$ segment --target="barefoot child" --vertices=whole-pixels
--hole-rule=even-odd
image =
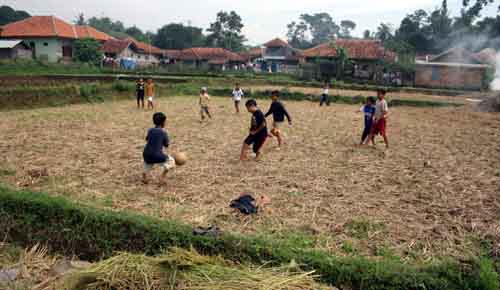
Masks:
[[[374,116],[376,108],[375,107],[375,98],[373,97],[368,97],[366,101],[366,104],[359,110],[364,113],[364,126],[365,126],[362,134],[361,141],[360,145],[364,144],[367,138],[370,134]]]
[[[383,137],[386,147],[389,148],[388,138],[386,132],[386,125],[388,113],[388,105],[385,99],[386,91],[383,89],[379,89],[377,92],[377,96],[378,100],[376,101],[374,119],[370,134],[364,144],[366,144],[370,141],[374,142],[374,138],[378,133]]]
[[[172,156],[166,155],[163,151],[163,147],[168,148],[169,144],[169,138],[167,132],[164,130],[166,122],[166,118],[165,114],[158,112],[153,115],[153,122],[155,127],[148,130],[146,139],[147,143],[145,146],[143,153],[144,165],[143,182],[148,184],[148,175],[155,165],[159,165],[163,170],[160,181],[161,184],[165,184],[167,172],[175,167],[175,161]]]
[[[143,79],[141,78],[137,81],[136,88],[137,106],[137,108],[141,108],[144,109],[144,105],[145,89],[145,84]]]
[[[321,96],[320,102],[320,106],[324,106],[322,105],[325,104],[328,106],[330,105],[329,96],[329,84],[326,80],[323,87],[323,92]]]
[[[200,92],[200,96],[199,103],[200,107],[201,121],[205,120],[205,114],[211,119],[212,117],[209,110],[210,98],[206,87],[203,87]]]
[[[247,101],[245,105],[248,112],[252,114],[250,132],[243,144],[240,156],[240,160],[247,160],[247,152],[250,148],[253,144],[253,151],[256,155],[256,160],[260,160],[262,152],[262,148],[268,136],[265,117],[261,110],[257,106],[257,102],[252,99]]]
[[[290,126],[292,121],[290,116],[284,106],[279,100],[279,91],[273,91],[271,96],[272,100],[272,103],[269,110],[265,115],[266,119],[271,113],[273,116],[273,127],[271,131],[271,134],[277,137],[278,144],[278,148],[281,148],[282,142],[283,141],[282,134],[280,129],[285,121],[285,116],[287,119]]]
[[[242,89],[240,87],[239,83],[237,83],[232,93],[236,113],[239,113],[240,111],[240,104],[241,100],[244,95],[244,93]]]
[[[154,102],[155,86],[152,79],[150,78],[149,78],[146,85],[146,93],[148,105],[148,109],[150,109],[154,110]]]

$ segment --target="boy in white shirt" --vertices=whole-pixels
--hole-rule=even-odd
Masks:
[[[321,95],[320,106],[324,106],[322,105],[325,104],[328,106],[330,105],[329,96],[329,83],[327,82],[325,82],[323,89],[323,94]]]
[[[239,83],[237,83],[232,93],[235,108],[237,115],[240,111],[240,108],[239,108],[241,100],[244,95],[244,93],[242,89],[240,87]]]

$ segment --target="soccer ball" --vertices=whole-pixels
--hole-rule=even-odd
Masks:
[[[187,157],[185,153],[181,152],[178,152],[173,154],[173,158],[175,159],[175,162],[177,166],[181,166],[187,163]]]

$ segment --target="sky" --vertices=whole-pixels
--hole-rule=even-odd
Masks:
[[[300,14],[326,12],[330,14],[337,23],[346,19],[354,21],[357,25],[354,35],[361,36],[366,29],[374,31],[381,22],[390,23],[397,27],[406,14],[412,13],[415,9],[423,9],[429,11],[441,6],[442,0],[306,0],[299,1],[287,0],[207,0],[203,1],[183,0],[84,0],[80,1],[60,0],[0,0],[0,5],[7,5],[19,10],[25,10],[32,15],[53,15],[67,21],[73,21],[79,13],[83,13],[88,18],[95,16],[107,16],[115,20],[120,20],[127,26],[135,25],[144,30],[155,31],[164,25],[172,22],[188,24],[206,29],[215,19],[217,12],[223,10],[228,11],[235,10],[242,18],[245,26],[243,31],[248,40],[248,44],[253,45],[261,44],[277,37],[286,38],[287,24],[298,19]],[[458,14],[463,0],[447,0],[452,15]],[[494,4],[482,13],[486,16],[493,16],[497,14],[498,4]]]

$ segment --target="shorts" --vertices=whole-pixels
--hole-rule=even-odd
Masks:
[[[234,104],[237,105],[239,105],[241,101],[242,100],[234,100]]]
[[[371,130],[371,133],[375,135],[379,134],[382,135],[386,135],[386,119],[384,118],[381,119],[373,123]]]
[[[200,113],[202,114],[207,113],[205,114],[209,114],[209,107],[207,106],[201,106],[200,109]]]
[[[144,91],[138,91],[137,94],[137,100],[144,101]]]
[[[153,102],[154,101],[154,97],[152,96],[148,96],[147,98],[149,102]]]
[[[273,121],[273,129],[275,129],[279,130],[283,125],[284,121]]]
[[[164,171],[168,171],[176,167],[175,159],[169,155],[166,156],[166,161],[162,163],[154,164],[149,164],[145,162],[144,163],[144,172],[147,173],[149,172],[157,165],[163,169]]]
[[[267,130],[262,130],[262,131],[255,135],[251,135],[251,134],[245,139],[244,143],[248,145],[253,145],[253,152],[256,153],[260,152],[260,151],[266,140],[268,136],[268,134]]]

